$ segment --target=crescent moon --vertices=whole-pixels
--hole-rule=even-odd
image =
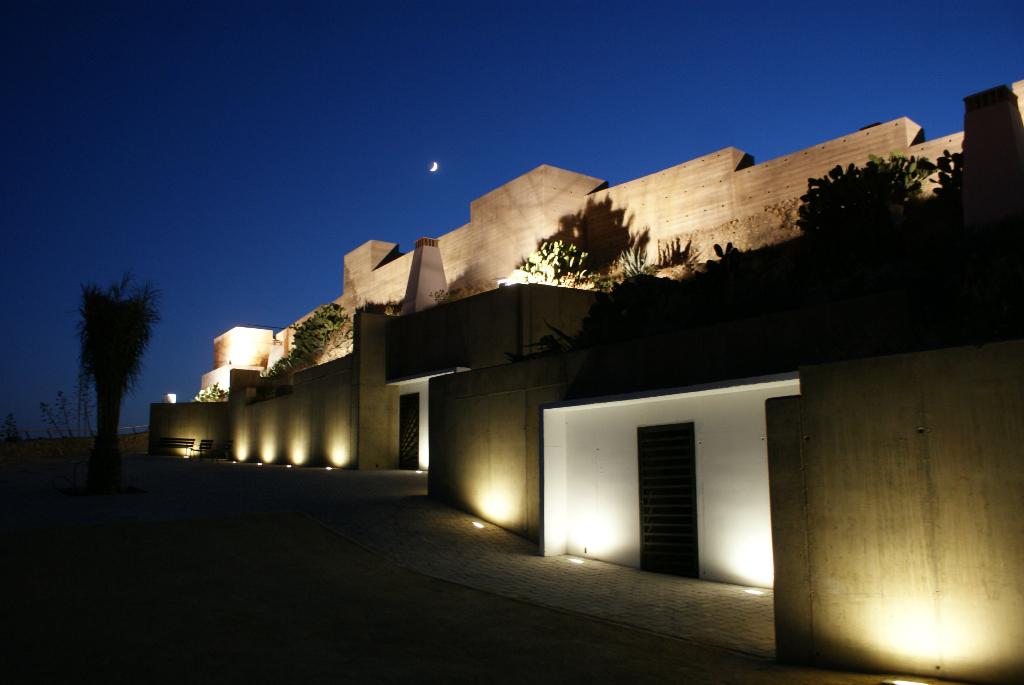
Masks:
[[[439,165],[436,161],[432,163],[432,165],[429,170],[431,172],[435,172],[439,169]]]

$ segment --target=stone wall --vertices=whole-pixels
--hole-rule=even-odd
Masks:
[[[955,152],[962,148],[962,132],[923,143],[923,129],[908,118],[901,118],[836,138],[757,165],[744,151],[731,147],[619,185],[607,188],[599,179],[543,165],[472,202],[470,223],[438,237],[448,283],[452,287],[494,288],[497,279],[505,278],[544,239],[572,240],[590,252],[594,265],[607,264],[631,244],[646,245],[650,261],[669,246],[690,247],[690,254],[702,261],[713,257],[712,245],[731,243],[744,250],[785,242],[798,234],[795,223],[798,197],[806,192],[808,178],[824,176],[834,165],[865,164],[870,155],[887,155],[892,152],[936,158],[946,149]],[[396,244],[370,241],[345,257],[344,294],[337,300],[351,307],[364,302],[400,301],[404,297],[412,253],[386,260]]]
[[[776,636],[779,659],[791,662],[989,682],[1024,683],[1024,519],[1020,518],[1024,500],[1024,340],[801,368],[801,397],[768,402],[768,441],[776,572]]]

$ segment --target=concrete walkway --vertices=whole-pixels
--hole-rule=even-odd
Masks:
[[[741,587],[654,574],[590,560],[578,565],[566,557],[540,557],[534,544],[494,526],[474,527],[469,515],[426,498],[426,474],[307,469],[137,456],[125,459],[125,482],[144,489],[147,494],[106,498],[68,497],[53,489],[73,473],[68,464],[0,466],[0,529],[52,527],[121,521],[167,521],[273,511],[298,511],[310,514],[351,539],[417,572],[501,595],[767,659],[774,655],[772,595],[751,595]]]

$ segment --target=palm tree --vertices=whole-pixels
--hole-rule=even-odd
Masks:
[[[150,340],[153,326],[159,319],[157,308],[158,291],[150,284],[136,285],[128,274],[121,281],[103,289],[94,284],[83,285],[78,329],[81,347],[81,368],[92,381],[96,392],[97,432],[88,465],[87,491],[97,494],[115,494],[121,488],[121,458],[118,440],[118,430],[122,398],[134,385],[140,375],[142,358]]]

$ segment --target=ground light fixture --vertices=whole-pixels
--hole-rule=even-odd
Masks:
[[[288,464],[287,463],[286,468],[290,469],[292,468],[292,464]]]
[[[421,470],[416,470],[415,473],[417,474],[421,474],[424,472]]]
[[[481,529],[485,528],[484,524],[478,521],[472,521],[472,525],[477,529]]]
[[[929,684],[918,681],[914,681],[898,679],[892,680],[886,680],[882,681],[880,685],[927,685]]]
[[[755,588],[744,588],[743,592],[748,594],[757,596],[761,596],[765,595],[765,591]]]
[[[569,557],[568,561],[573,564],[580,565],[584,564],[584,560],[579,558],[573,557]]]
[[[332,466],[328,466],[324,468],[326,469],[325,470],[329,471],[333,470],[333,468]]]

